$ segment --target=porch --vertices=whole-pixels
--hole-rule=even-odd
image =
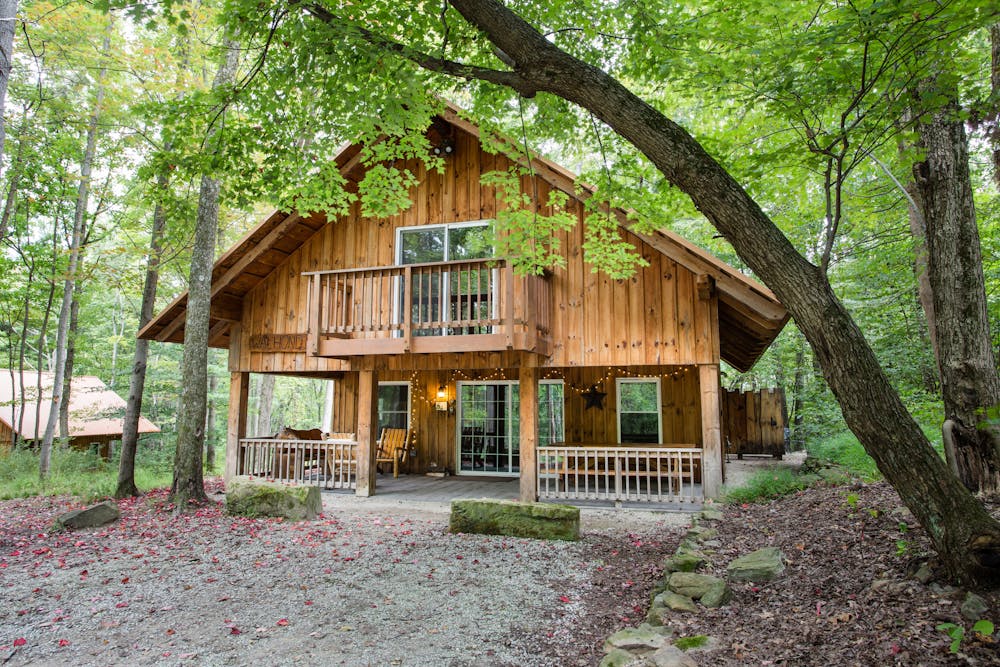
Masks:
[[[393,495],[408,501],[441,501],[464,497],[527,498],[588,506],[661,506],[679,509],[699,506],[704,498],[702,480],[702,449],[683,445],[609,446],[560,443],[537,448],[535,468],[515,477],[460,476],[434,477],[413,474],[395,478],[387,474],[375,476],[370,482],[370,491],[377,485],[379,495]],[[356,492],[358,487],[359,450],[357,441],[342,439],[320,441],[261,438],[240,439],[235,472],[284,482],[311,485],[330,491]],[[535,485],[526,494],[524,484]]]

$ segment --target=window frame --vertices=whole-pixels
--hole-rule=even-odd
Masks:
[[[629,384],[654,384],[656,389],[657,438],[656,443],[663,443],[663,416],[661,382],[661,377],[646,377],[642,378],[620,377],[616,379],[616,407],[618,443],[624,445],[632,444],[637,445],[647,445],[653,443],[624,443],[622,436],[622,386]],[[629,411],[628,414],[651,414],[648,412],[637,412]]]
[[[377,391],[384,386],[403,386],[407,387],[406,393],[407,397],[406,404],[406,428],[408,431],[411,427],[412,405],[413,393],[410,381],[378,381]],[[382,421],[381,417],[382,412],[379,408],[376,415],[377,422],[379,425]],[[392,414],[398,414],[400,411],[391,411]],[[379,435],[382,427],[379,427]]]

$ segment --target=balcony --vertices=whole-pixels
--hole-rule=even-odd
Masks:
[[[517,350],[548,354],[550,346],[551,291],[548,279],[540,276],[516,276],[508,262],[502,259],[474,259],[468,260],[303,273],[309,277],[308,311],[309,323],[307,350],[314,356],[344,358],[363,355],[494,351]]]

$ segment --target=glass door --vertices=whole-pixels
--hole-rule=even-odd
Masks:
[[[519,475],[519,415],[518,386],[516,382],[459,382],[456,386],[458,402],[458,474],[477,475]]]
[[[469,321],[491,317],[488,304],[496,304],[496,298],[490,298],[490,291],[496,283],[495,270],[486,275],[480,270],[457,270],[415,272],[411,280],[411,300],[410,304],[412,321],[424,325],[414,330],[414,335],[440,335],[478,333],[487,333],[480,327],[427,327],[428,323]],[[397,245],[397,261],[399,265],[457,261],[492,257],[493,252],[488,240],[488,224],[482,220],[476,222],[402,228],[398,230]],[[401,304],[403,300],[404,287],[400,281],[397,300]],[[397,322],[401,320],[402,308],[396,308]]]

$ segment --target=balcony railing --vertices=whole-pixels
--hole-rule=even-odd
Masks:
[[[308,350],[315,356],[343,357],[356,355],[477,351],[522,350],[547,353],[551,304],[549,281],[539,276],[517,277],[507,262],[501,259],[475,259],[457,261],[303,273],[309,277],[308,313],[309,319]]]

